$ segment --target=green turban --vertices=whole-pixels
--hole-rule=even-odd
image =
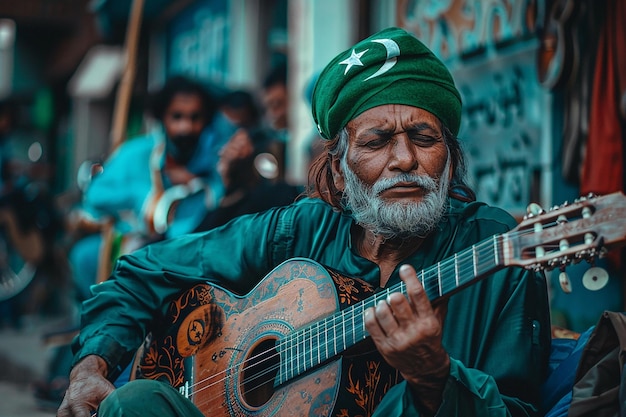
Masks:
[[[312,113],[321,135],[327,139],[332,139],[351,120],[368,109],[387,104],[401,104],[421,108],[437,116],[455,136],[459,133],[461,110],[461,98],[450,73],[443,63],[421,42],[417,38],[400,28],[388,28],[373,35],[335,57],[320,74],[315,86],[312,101]]]

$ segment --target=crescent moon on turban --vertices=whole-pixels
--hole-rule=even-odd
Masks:
[[[398,44],[394,41],[390,39],[378,39],[373,41],[381,44],[386,48],[387,58],[384,64],[372,75],[365,79],[365,81],[374,78],[383,74],[390,70],[397,62],[397,58],[400,54],[400,49]]]

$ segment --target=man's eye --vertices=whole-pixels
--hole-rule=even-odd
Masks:
[[[411,136],[411,140],[415,143],[421,146],[430,146],[435,144],[439,142],[439,139],[435,137],[418,134],[414,134],[412,135]]]
[[[190,120],[195,122],[201,118],[201,114],[199,113],[194,113],[188,114],[176,112],[169,114],[172,119],[177,121],[185,118],[189,118]]]
[[[366,146],[370,148],[379,148],[384,146],[390,141],[386,138],[378,138],[376,139],[370,140],[366,142]]]

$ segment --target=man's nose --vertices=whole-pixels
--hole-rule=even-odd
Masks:
[[[415,146],[405,133],[403,133],[396,136],[392,145],[391,156],[389,167],[393,170],[400,170],[406,172],[410,172],[418,168],[417,151]]]

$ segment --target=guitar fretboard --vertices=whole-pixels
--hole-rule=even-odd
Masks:
[[[291,333],[277,342],[276,349],[280,355],[280,369],[276,377],[276,385],[282,384],[336,356],[369,336],[364,324],[364,313],[367,308],[375,306],[379,302],[386,299],[391,293],[398,292],[406,295],[406,285],[400,282],[368,298],[317,322]],[[502,264],[503,236],[496,235],[424,270],[417,274],[430,300],[435,300],[473,282],[498,268]]]

